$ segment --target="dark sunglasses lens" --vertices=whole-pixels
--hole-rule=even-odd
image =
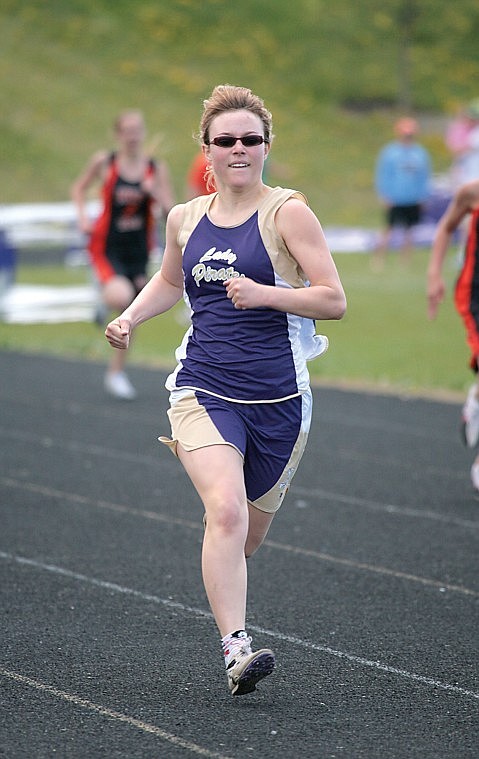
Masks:
[[[226,148],[230,148],[234,146],[239,138],[245,147],[250,147],[257,146],[263,143],[264,141],[263,137],[259,135],[248,135],[238,138],[231,136],[221,136],[214,138],[211,142],[219,147]]]
[[[229,148],[234,146],[237,140],[233,137],[223,136],[225,137],[218,137],[213,140],[213,143],[218,146],[224,148]]]
[[[246,147],[258,146],[263,143],[263,138],[259,135],[247,135],[241,138],[242,144]]]

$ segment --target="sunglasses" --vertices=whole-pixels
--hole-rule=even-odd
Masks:
[[[228,136],[222,136],[216,137],[204,143],[208,145],[213,144],[222,148],[230,148],[234,146],[239,139],[244,147],[250,147],[259,146],[267,141],[260,135],[251,134],[240,137]]]

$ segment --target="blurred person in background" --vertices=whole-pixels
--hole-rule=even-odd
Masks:
[[[215,192],[215,187],[213,178],[206,158],[203,152],[199,152],[194,158],[189,168],[187,176],[187,190],[186,192],[187,200],[189,200],[202,195],[206,195]]]
[[[85,169],[72,185],[71,196],[77,210],[80,231],[88,237],[88,249],[96,278],[101,288],[101,297],[106,310],[120,312],[130,304],[146,283],[149,256],[156,243],[156,219],[167,215],[174,203],[174,197],[168,169],[164,161],[158,162],[146,154],[144,146],[146,131],[142,113],[135,110],[126,110],[117,117],[113,128],[118,146],[116,151],[100,150],[93,155]],[[136,392],[125,372],[125,351],[114,351],[104,379],[105,391],[117,398],[130,401],[136,397]],[[93,185],[101,185],[102,208],[99,216],[93,221],[87,211],[88,192]]]
[[[453,160],[450,173],[453,189],[456,190],[464,184],[479,178],[479,99],[475,99],[469,103],[460,115],[450,123],[446,132],[445,143],[452,155]]]
[[[393,230],[400,228],[403,232],[400,250],[404,261],[409,262],[412,251],[412,230],[420,222],[422,207],[430,193],[430,183],[432,174],[431,159],[428,151],[416,141],[416,137],[419,130],[417,120],[405,117],[398,120],[395,125],[396,139],[384,146],[380,152],[376,163],[375,178],[376,191],[385,209],[385,227],[373,256],[373,268],[382,268],[391,239]]]
[[[446,289],[442,273],[444,262],[454,234],[465,219],[469,220],[463,263],[456,282],[454,296],[456,309],[463,321],[470,353],[470,366],[476,378],[468,393],[462,412],[462,420],[461,429],[464,442],[470,449],[476,449],[479,441],[479,383],[478,379],[479,361],[479,180],[464,185],[457,190],[448,208],[442,217],[437,227],[430,257],[427,275],[428,316],[431,320],[436,317],[439,305],[444,300]],[[475,491],[479,491],[479,453],[475,459],[471,469],[471,479]]]

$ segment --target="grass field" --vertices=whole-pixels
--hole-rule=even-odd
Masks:
[[[316,328],[330,337],[330,348],[326,355],[312,362],[309,366],[313,381],[406,393],[423,393],[436,396],[462,397],[471,380],[471,374],[467,367],[468,355],[462,325],[454,310],[452,299],[452,288],[456,273],[456,258],[451,251],[445,272],[449,285],[449,295],[434,323],[426,319],[425,276],[428,252],[418,249],[410,266],[404,266],[395,253],[391,253],[382,272],[372,272],[367,254],[337,254],[336,261],[348,298],[348,313],[341,322],[322,322]],[[11,325],[0,323],[0,349],[38,352],[106,362],[110,350],[99,327],[89,323],[72,323],[48,325]],[[173,354],[186,328],[183,308],[180,304],[173,311],[143,325],[138,329],[131,352],[131,362],[164,368],[173,367]],[[43,265],[20,267],[17,278],[18,283],[65,285],[86,283],[89,276],[87,269]]]
[[[48,0],[4,0],[0,5],[1,40],[0,139],[3,149],[0,173],[3,203],[68,200],[70,185],[93,151],[113,145],[111,125],[120,110],[131,106],[144,110],[151,144],[168,161],[179,201],[184,199],[186,172],[197,148],[192,136],[197,129],[203,100],[217,83],[230,82],[251,87],[262,96],[273,113],[275,138],[271,160],[283,168],[271,181],[302,189],[325,226],[334,224],[377,225],[381,217],[371,180],[376,153],[392,135],[392,124],[402,108],[400,95],[408,88],[412,109],[422,124],[421,138],[432,154],[435,173],[444,172],[451,160],[444,143],[444,126],[457,107],[478,94],[477,0],[437,0],[337,1],[314,0],[242,0],[241,4],[215,0],[138,0],[134,3],[123,0]],[[409,29],[400,30],[408,9],[413,11]],[[399,63],[407,54],[407,73]]]

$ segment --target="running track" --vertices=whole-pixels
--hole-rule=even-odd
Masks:
[[[0,583],[1,623],[0,682],[1,686],[0,757],[170,759],[194,757],[284,759],[460,759],[479,756],[478,614],[479,586],[478,558],[479,506],[468,480],[472,455],[462,447],[457,433],[460,405],[323,389],[315,389],[315,415],[309,446],[287,500],[274,523],[266,544],[250,563],[249,627],[257,647],[271,646],[277,654],[277,669],[252,695],[234,699],[228,695],[216,631],[203,592],[199,568],[202,531],[200,504],[177,461],[155,438],[167,430],[164,373],[136,368],[130,371],[141,397],[133,404],[122,404],[102,395],[102,366],[10,353],[1,353]]]

